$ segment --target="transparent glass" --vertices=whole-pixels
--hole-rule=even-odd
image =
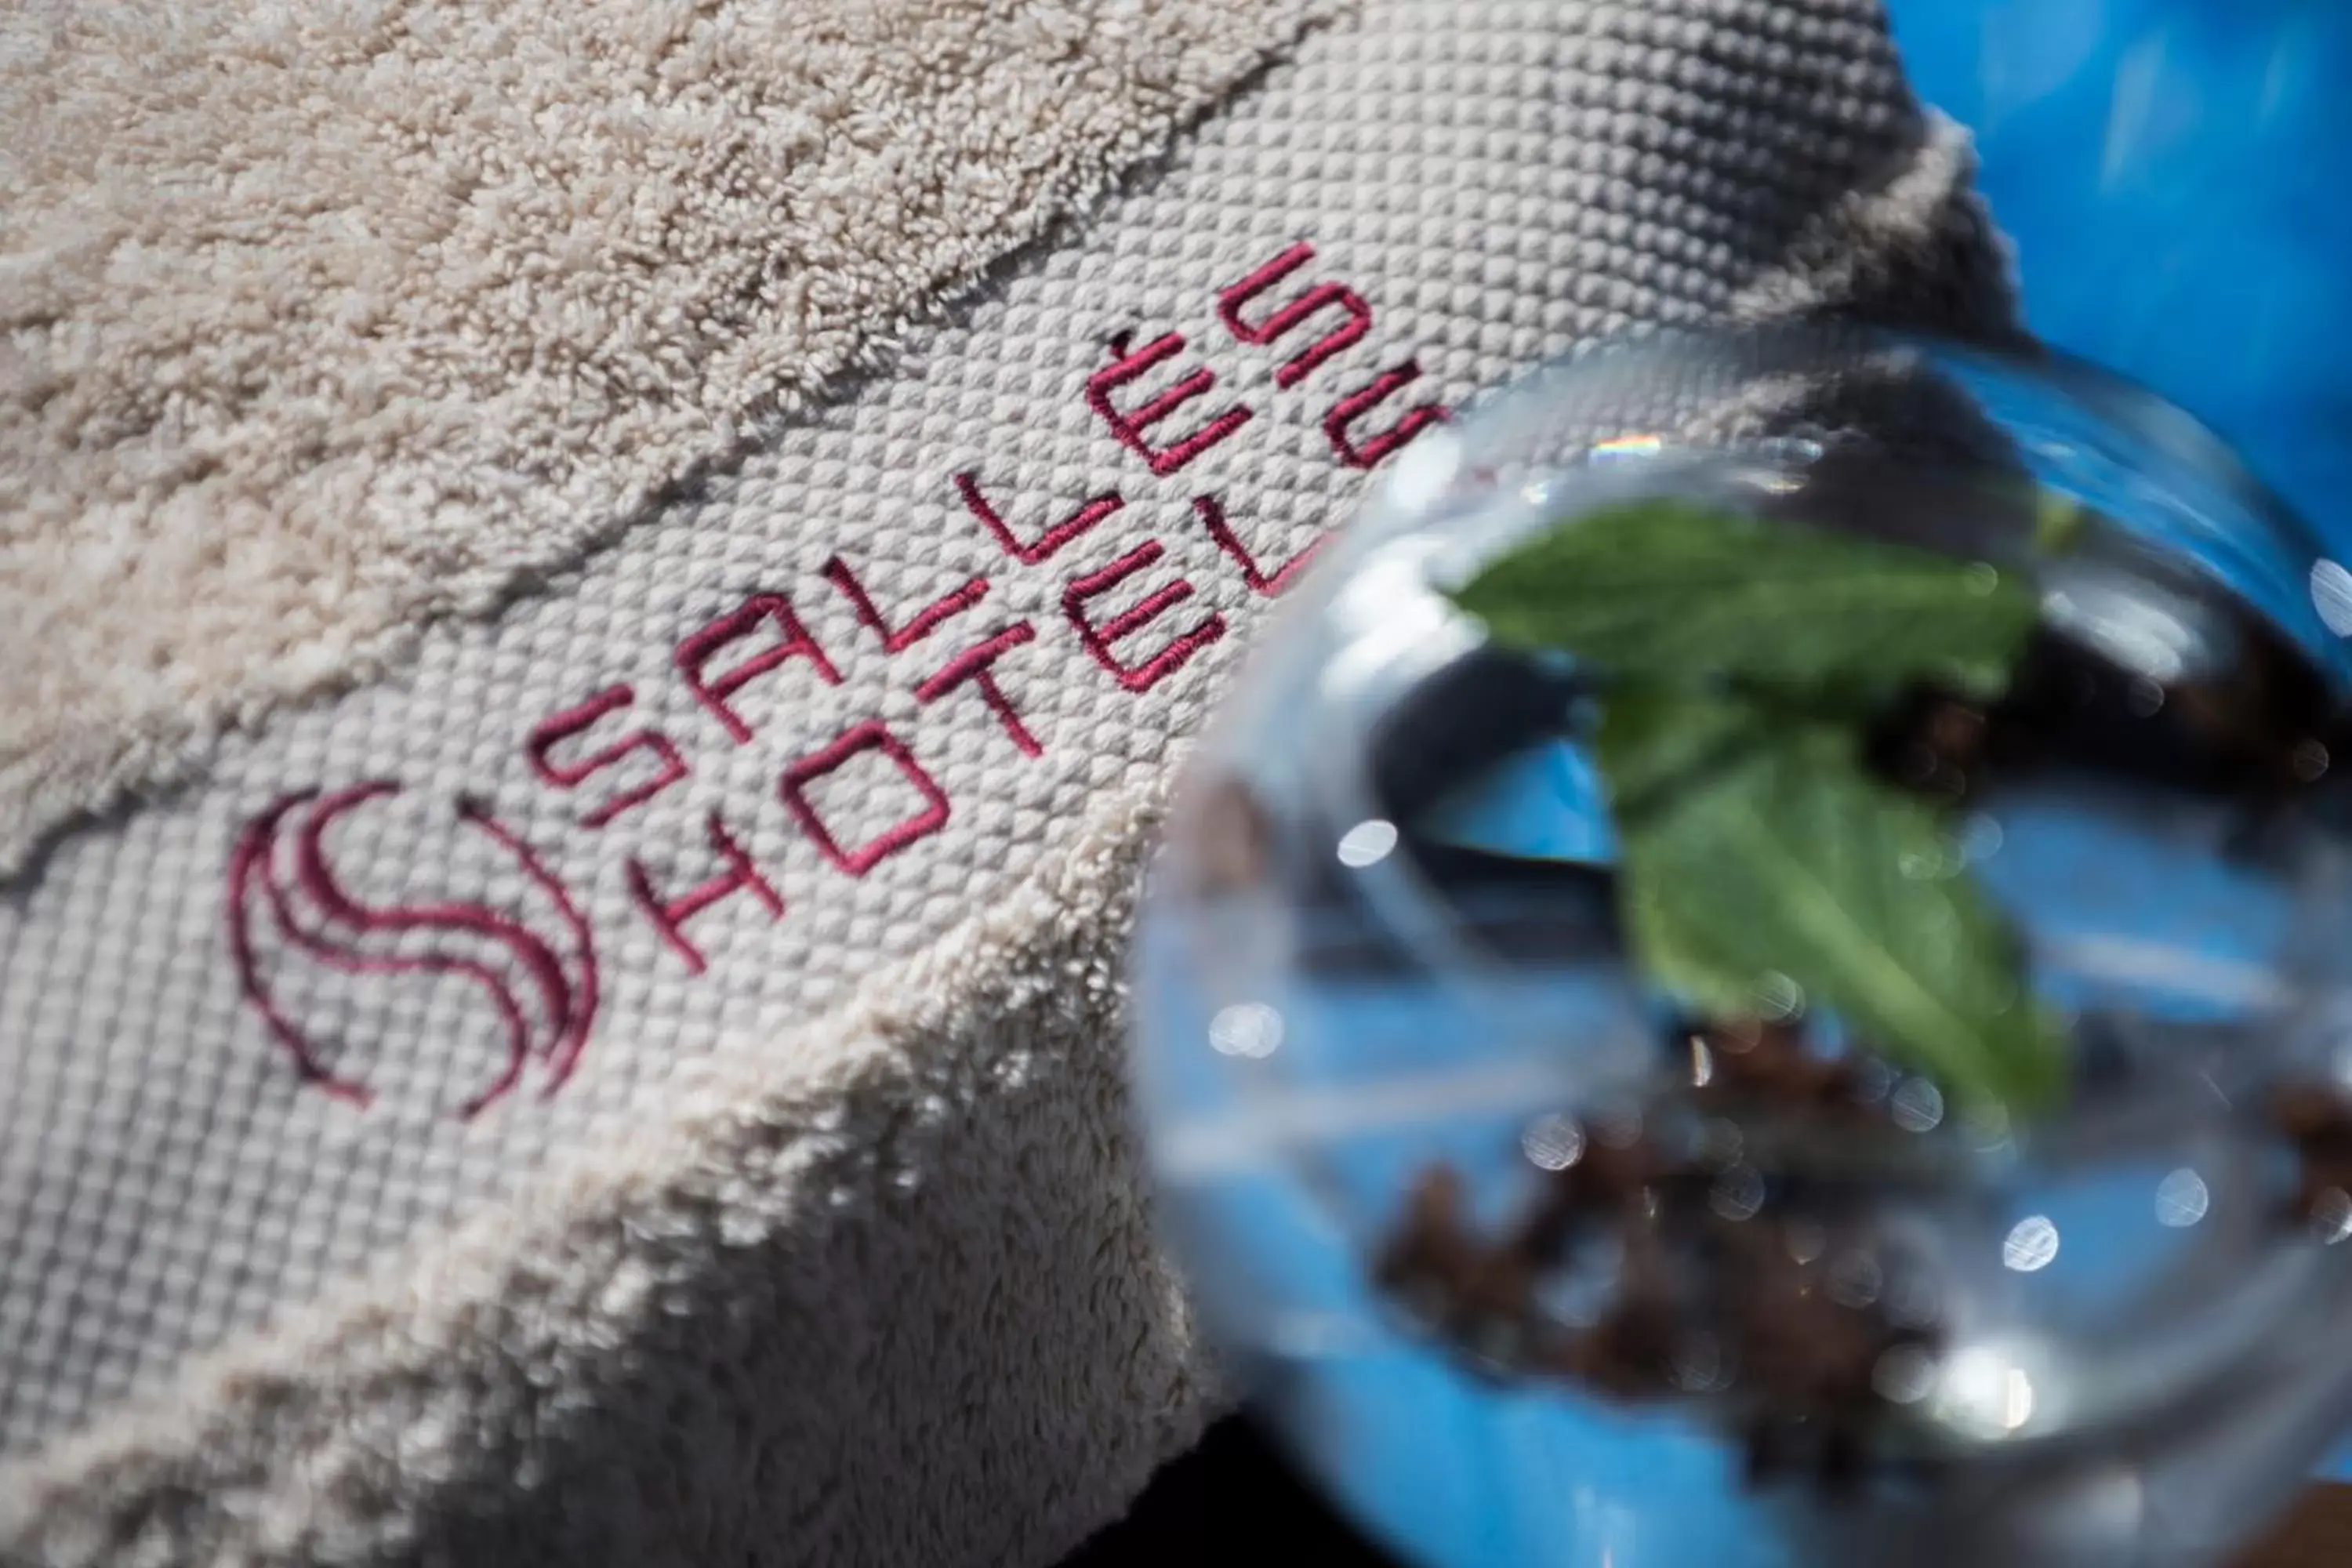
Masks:
[[[1562,365],[1407,449],[1375,500],[1304,581],[1192,761],[1138,935],[1135,1078],[1168,1225],[1216,1333],[1311,1466],[1370,1525],[1419,1562],[1650,1567],[1840,1561],[2194,1563],[2216,1560],[2282,1504],[2352,1417],[2352,1368],[2332,1330],[2352,1300],[2352,1194],[2323,1192],[2281,1121],[2282,1095],[2334,1096],[2352,1077],[2352,797],[2328,764],[2351,685],[2352,574],[2334,563],[2186,416],[2089,370],[1852,331],[1653,339]],[[1612,823],[1577,719],[1592,688],[1570,660],[1500,652],[1444,595],[1507,546],[1613,500],[1691,496],[1778,523],[1887,537],[2032,577],[2045,627],[2091,669],[2079,703],[2044,724],[2051,755],[1968,805],[1968,868],[2023,935],[2034,992],[2069,1019],[2074,1067],[2063,1107],[2026,1123],[1948,1113],[1934,1085],[1871,1059],[1852,1064],[1870,1114],[1849,1124],[1715,1119],[1691,1108],[1709,1058],[1626,962],[1615,911]],[[1736,1224],[1790,1181],[1811,1205],[1769,1232],[1821,1289],[1920,1331],[1867,1368],[1866,1420],[1780,1422],[1727,1336],[1679,1333],[1669,1396],[1618,1401],[1549,1371],[1529,1339],[1586,1330],[1629,1276],[1622,1245],[1547,1258],[1528,1283],[1525,1321],[1381,1283],[1437,1171],[1470,1226],[1494,1240],[1524,1221],[1561,1168],[1639,1131],[1711,1163],[1715,1214]],[[2092,521],[2062,553],[2032,549],[2060,500]]]

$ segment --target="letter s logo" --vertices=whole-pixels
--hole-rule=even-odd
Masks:
[[[460,1114],[470,1118],[515,1089],[531,1060],[546,1064],[543,1092],[551,1093],[569,1078],[585,1044],[598,1005],[598,969],[591,931],[566,890],[526,844],[472,799],[458,799],[454,815],[462,827],[482,836],[503,872],[517,880],[525,896],[498,908],[485,902],[369,903],[351,894],[331,866],[324,840],[331,826],[369,803],[401,794],[397,784],[373,781],[325,795],[310,789],[281,797],[247,824],[233,853],[226,879],[231,949],[243,994],[305,1080],[352,1103],[366,1105],[373,1091],[333,1062],[339,1041],[322,1047],[281,1004],[277,992],[293,965],[309,965],[346,975],[450,974],[473,983],[496,1010],[505,1031],[505,1062],[494,1079],[463,1104]]]

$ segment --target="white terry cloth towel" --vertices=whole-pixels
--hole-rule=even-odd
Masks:
[[[2003,258],[1970,192],[1965,139],[1910,100],[1874,0],[935,0],[883,8],[842,0],[341,0],[291,9],[254,0],[35,4],[0,18],[0,1560],[15,1565],[1045,1563],[1118,1510],[1217,1398],[1148,1223],[1120,1089],[1121,955],[1135,878],[1174,755],[1316,542],[1411,444],[1480,394],[1581,342],[1643,325],[1843,312],[1985,335],[2012,330]]]

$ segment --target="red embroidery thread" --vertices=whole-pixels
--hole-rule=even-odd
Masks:
[[[490,816],[486,806],[471,796],[461,796],[457,805],[457,815],[506,848],[541,891],[551,900],[571,935],[580,978],[567,1026],[549,1050],[551,1071],[541,1089],[541,1098],[552,1097],[571,1075],[585,1046],[600,1000],[600,970],[594,952],[592,929],[561,882],[550,873],[534,851],[509,828]]]
[[[1108,342],[1114,363],[1096,372],[1086,384],[1086,400],[1121,445],[1145,460],[1154,474],[1163,477],[1177,471],[1210,447],[1229,437],[1254,416],[1245,405],[1233,405],[1191,434],[1167,446],[1154,447],[1145,434],[1184,405],[1207,394],[1216,383],[1214,372],[1203,366],[1139,407],[1122,411],[1112,405],[1109,394],[1146,375],[1152,368],[1181,353],[1186,343],[1181,334],[1171,331],[1130,353],[1131,333],[1122,333]]]
[[[231,952],[242,995],[261,1017],[274,1039],[291,1059],[300,1080],[347,1102],[363,1108],[372,1103],[373,1092],[355,1079],[340,1077],[325,1065],[305,1036],[281,1010],[263,981],[252,938],[248,893],[257,875],[279,931],[307,952],[345,973],[365,973],[378,963],[331,946],[294,920],[284,890],[271,868],[277,827],[288,810],[317,795],[313,789],[285,796],[255,818],[240,836],[230,862],[227,890]],[[496,998],[509,1025],[509,1058],[514,1051],[513,1029],[520,1022],[520,1012],[495,976],[479,976]],[[447,962],[436,959],[428,966],[440,970]]]
[[[981,492],[974,473],[956,474],[954,481],[965,507],[1009,555],[1024,565],[1042,564],[1066,544],[1087,532],[1125,505],[1116,491],[1090,499],[1068,518],[1046,529],[1034,542],[1024,545]]]
[[[879,721],[869,721],[851,728],[822,751],[787,765],[779,783],[782,804],[829,862],[854,878],[861,878],[886,858],[941,829],[950,818],[950,800],[906,748]],[[922,812],[887,829],[854,851],[845,851],[823,822],[806,795],[807,786],[869,750],[878,752],[890,761],[927,803]]]
[[[775,919],[782,919],[787,908],[781,895],[727,830],[720,813],[714,808],[707,819],[708,842],[730,869],[701,883],[679,898],[666,902],[656,893],[643,862],[632,856],[627,864],[627,878],[634,900],[662,938],[684,961],[690,973],[699,975],[708,969],[707,959],[684,933],[685,921],[736,892],[748,892]]]
[[[1362,340],[1370,331],[1373,312],[1356,292],[1338,283],[1318,283],[1269,315],[1262,323],[1251,323],[1241,316],[1242,308],[1315,257],[1313,245],[1301,241],[1219,294],[1219,319],[1236,340],[1254,345],[1267,345],[1328,308],[1337,305],[1347,318],[1312,344],[1278,365],[1274,376],[1277,388],[1293,387],[1325,362]]]
[[[741,606],[687,637],[677,647],[673,661],[688,688],[739,745],[752,738],[751,728],[730,707],[727,700],[747,684],[797,657],[809,658],[826,685],[839,685],[842,677],[814,638],[805,629],[786,598],[776,594],[753,595]],[[762,619],[773,621],[780,641],[713,679],[706,679],[703,668],[719,650],[753,634]]]
[[[1349,466],[1370,469],[1425,428],[1448,417],[1440,405],[1427,404],[1412,406],[1390,428],[1359,444],[1349,433],[1356,421],[1421,375],[1417,363],[1410,359],[1384,372],[1365,387],[1338,402],[1326,416],[1323,427],[1335,454]]]
[[[614,797],[579,819],[585,827],[599,828],[627,810],[648,800],[688,775],[689,768],[674,744],[662,733],[650,728],[639,729],[609,746],[568,765],[557,763],[551,754],[553,747],[590,729],[607,714],[633,705],[634,687],[625,684],[610,688],[575,707],[548,718],[530,731],[525,749],[534,772],[543,782],[570,790],[635,752],[649,752],[661,760],[661,770],[638,786]]]
[[[322,843],[324,833],[336,820],[369,800],[399,793],[400,785],[383,780],[352,786],[327,797],[311,812],[296,838],[296,877],[302,889],[330,918],[362,931],[401,931],[439,928],[462,930],[504,944],[531,977],[560,1035],[570,1030],[570,987],[559,960],[547,943],[515,922],[484,908],[450,904],[385,910],[362,904],[345,892],[326,864]]]
[[[544,1051],[551,1067],[546,1093],[559,1088],[579,1058],[598,1006],[598,972],[591,932],[568,895],[527,845],[471,799],[459,800],[457,815],[512,854],[527,877],[551,897],[572,934],[576,980],[547,944],[515,921],[484,907],[443,904],[386,910],[362,905],[345,893],[325,865],[321,839],[335,819],[369,800],[399,792],[399,785],[379,781],[348,788],[314,805],[295,838],[296,884],[331,920],[362,931],[460,931],[486,939],[518,961],[540,992],[552,1037]],[[477,982],[499,1013],[507,1036],[507,1058],[498,1079],[461,1107],[464,1118],[473,1117],[515,1088],[532,1049],[530,1024],[503,975],[480,962],[443,952],[369,955],[338,942],[300,920],[274,865],[278,827],[289,810],[317,798],[317,790],[305,790],[281,798],[247,827],[233,855],[228,878],[231,949],[242,992],[306,1081],[353,1104],[368,1105],[373,1095],[362,1084],[328,1069],[299,1028],[278,1007],[263,980],[253,943],[251,892],[257,882],[279,932],[306,954],[343,973],[455,973]]]
[[[1005,653],[1035,639],[1034,626],[1025,620],[1002,629],[984,642],[960,654],[916,688],[916,698],[926,706],[966,684],[974,686],[1018,750],[1031,758],[1042,755],[1045,749],[1024,724],[995,679],[991,666]]]
[[[1320,535],[1269,575],[1232,529],[1219,501],[1214,497],[1203,495],[1193,498],[1192,507],[1219,549],[1240,568],[1245,583],[1254,594],[1266,597],[1279,596],[1310,563],[1329,536]]]
[[[849,600],[858,622],[879,636],[888,655],[902,653],[928,636],[940,623],[973,606],[986,595],[990,585],[987,578],[976,577],[916,613],[904,626],[894,631],[885,621],[854,573],[839,556],[835,556],[823,568],[824,575]]]
[[[1214,611],[1139,666],[1121,663],[1112,647],[1193,594],[1192,584],[1181,578],[1162,586],[1137,605],[1097,626],[1084,614],[1086,601],[1105,593],[1160,560],[1165,551],[1157,540],[1147,541],[1100,570],[1067,584],[1063,598],[1064,612],[1089,655],[1128,691],[1143,692],[1190,660],[1200,649],[1224,636],[1225,619]]]

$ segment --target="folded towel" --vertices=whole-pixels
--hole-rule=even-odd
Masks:
[[[51,1563],[1044,1563],[1115,1512],[1215,1402],[1136,1178],[1118,1066],[1126,915],[1172,760],[1318,539],[1452,410],[1579,342],[1647,324],[1848,312],[1979,334],[2011,329],[2002,257],[1969,189],[1965,140],[1911,102],[1874,0],[1374,0],[1318,27],[1099,206],[1086,194],[1322,13],[1233,0],[916,7],[590,5],[533,16],[453,1],[337,8],[331,49],[256,5],[217,90],[185,37],[155,47],[79,15],[1,35],[0,63],[64,101],[122,86],[145,119],[57,114],[3,172],[9,273],[0,406],[0,592],[13,679],[0,711],[0,832],[31,855],[0,909],[0,1560]],[[257,171],[285,167],[310,195],[238,199]],[[961,288],[947,321],[910,327],[939,291]],[[463,77],[415,119],[400,95]]]

